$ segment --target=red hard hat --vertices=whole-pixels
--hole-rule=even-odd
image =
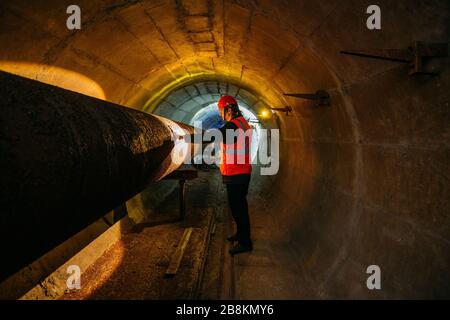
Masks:
[[[218,108],[221,109],[222,109],[229,105],[237,105],[237,102],[235,98],[231,96],[223,96],[219,99],[218,104]]]

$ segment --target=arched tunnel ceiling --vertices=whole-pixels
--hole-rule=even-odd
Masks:
[[[194,116],[199,110],[217,102],[222,95],[230,95],[235,97],[240,102],[241,106],[251,110],[256,114],[267,107],[266,103],[259,98],[256,94],[231,83],[225,83],[217,81],[201,81],[186,85],[172,91],[160,100],[155,107],[151,107],[152,112],[161,115],[168,117],[174,120],[189,123]],[[150,108],[148,105],[145,109]]]
[[[14,70],[13,62],[39,64],[33,75],[37,78],[56,71],[49,69],[49,65],[68,70],[75,70],[93,80],[102,87],[108,100],[140,108],[145,101],[185,79],[201,78],[208,74],[218,78],[229,78],[255,89],[272,104],[284,104],[279,94],[285,92],[335,88],[338,80],[348,84],[395,66],[394,63],[360,60],[340,55],[339,51],[362,43],[370,47],[395,47],[407,45],[411,40],[410,24],[415,25],[414,36],[420,39],[425,33],[427,20],[446,21],[446,13],[430,14],[426,4],[419,6],[383,1],[387,13],[383,20],[386,26],[395,25],[398,30],[396,37],[385,38],[375,32],[367,33],[361,27],[365,22],[368,1],[350,1],[346,3],[331,1],[288,1],[281,4],[277,1],[193,1],[189,0],[167,1],[77,1],[82,10],[82,30],[70,31],[65,26],[67,15],[61,14],[70,3],[66,1],[31,2],[22,1],[2,1],[2,43],[15,44],[1,50],[2,69]],[[420,13],[422,20],[398,25],[395,14],[388,14],[406,9],[413,16]],[[439,38],[443,30],[436,29],[432,35],[426,35],[429,42]]]

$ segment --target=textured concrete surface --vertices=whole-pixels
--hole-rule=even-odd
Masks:
[[[186,204],[187,210],[186,217],[182,222],[170,223],[154,220],[150,222],[135,225],[133,229],[112,245],[109,249],[87,268],[82,270],[82,290],[67,290],[60,298],[65,300],[92,299],[190,299],[198,297],[201,287],[200,285],[209,242],[212,223],[214,219],[214,208],[206,205],[215,203],[210,200],[217,195],[209,190],[213,184],[216,188],[219,179],[219,175],[211,176],[207,173],[202,173],[202,179],[189,183],[187,194],[195,195],[201,193],[208,195],[200,200],[189,197]],[[165,277],[165,273],[181,239],[185,228],[192,228],[192,234],[188,242],[177,272],[172,278]],[[178,214],[178,207],[173,208],[169,202],[161,206],[166,211],[166,216]],[[177,203],[177,194],[168,197],[171,203]],[[209,177],[210,181],[204,179]]]
[[[42,298],[54,297],[58,295],[58,290],[61,290],[57,285],[55,289],[54,283],[58,281],[52,278],[46,279],[49,275],[56,273],[58,269],[61,269],[60,278],[66,279],[66,268],[59,268],[75,256],[80,256],[80,252],[94,241],[99,241],[99,237],[108,230],[111,230],[110,225],[106,223],[103,219],[100,219],[75,235],[52,250],[43,255],[29,265],[23,268],[0,283],[0,299],[17,299],[29,293],[30,289],[35,288],[33,294]],[[89,258],[82,257],[81,259],[75,259],[78,266],[81,262],[88,264],[94,262]],[[96,252],[102,252],[101,248],[94,246]],[[62,292],[66,289],[63,287]],[[111,216],[110,212],[107,216]],[[65,287],[65,279],[63,283]],[[40,285],[36,288],[39,283]]]
[[[67,291],[61,298],[70,300],[91,299],[191,299],[195,296],[197,284],[200,276],[204,255],[205,238],[209,237],[207,221],[212,217],[205,212],[195,211],[197,220],[187,246],[177,273],[173,278],[166,278],[164,275],[169,265],[170,260],[176,249],[185,227],[190,226],[189,224],[168,224],[146,228],[137,233],[131,233],[125,236],[115,244],[83,273],[82,280],[82,290]]]
[[[132,228],[134,224],[129,218],[125,217],[103,232],[99,234],[89,243],[84,245],[81,251],[74,253],[70,248],[75,244],[72,238],[62,244],[48,254],[34,262],[30,269],[26,268],[19,274],[15,274],[2,284],[7,283],[10,279],[16,282],[8,288],[2,287],[0,291],[7,290],[7,294],[1,298],[6,299],[37,300],[50,300],[57,299],[65,293],[72,291],[67,286],[68,272],[70,266],[79,266],[81,275],[109,249],[116,243],[122,239]],[[48,270],[41,270],[36,267],[45,268],[56,264],[57,268],[47,276],[42,279],[37,277],[48,274]],[[87,238],[84,234],[88,228],[74,237],[83,239]],[[63,249],[68,257],[63,260],[64,256],[61,252]],[[38,270],[29,271],[33,267]],[[27,288],[25,292],[20,291]]]
[[[67,1],[32,2],[20,0],[0,3],[0,44],[0,69],[30,76],[56,85],[68,70],[82,76],[63,84],[68,89],[92,81],[99,86],[106,100],[187,120],[190,106],[198,106],[202,95],[188,89],[173,102],[168,98],[171,93],[198,82],[228,83],[251,92],[262,104],[277,107],[290,104],[295,112],[289,118],[279,113],[282,138],[282,159],[279,175],[265,179],[250,192],[262,196],[264,206],[271,214],[268,220],[262,219],[259,225],[266,238],[288,243],[297,264],[303,268],[310,284],[308,296],[323,298],[433,298],[450,296],[450,251],[449,122],[449,58],[432,60],[427,68],[438,72],[438,76],[407,76],[407,65],[339,55],[340,50],[351,49],[404,48],[415,40],[449,43],[449,1],[380,0],[377,4],[382,8],[382,31],[370,31],[365,27],[367,7],[372,3],[366,0],[276,1],[163,1],[78,1],[83,14],[81,31],[69,31],[65,27]],[[332,107],[312,109],[309,102],[283,97],[282,92],[312,92],[325,88],[331,95]],[[365,286],[367,265],[378,264],[382,271],[382,291],[369,291]],[[220,88],[210,93],[221,94]]]

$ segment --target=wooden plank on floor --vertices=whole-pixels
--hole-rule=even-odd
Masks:
[[[215,213],[213,208],[207,208],[206,211],[208,218],[207,226],[204,232],[203,242],[203,246],[201,255],[202,255],[201,261],[197,275],[197,279],[196,284],[194,289],[191,293],[191,299],[199,299],[201,292],[201,284],[203,280],[205,264],[209,246],[211,235],[211,229],[213,228],[213,224],[215,224]]]
[[[168,268],[166,271],[165,276],[168,277],[173,277],[177,272],[181,262],[183,256],[191,235],[192,233],[192,228],[187,228],[184,232],[182,237],[176,250],[172,257]]]

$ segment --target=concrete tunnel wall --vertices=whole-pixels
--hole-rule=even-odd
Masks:
[[[366,28],[366,8],[373,2],[362,0],[334,1],[188,1],[76,1],[82,10],[82,30],[67,31],[65,10],[70,1],[2,1],[0,5],[0,44],[0,65],[1,69],[151,112],[172,92],[190,83],[211,80],[238,85],[256,92],[263,103],[275,107],[292,105],[293,113],[289,118],[279,112],[282,146],[280,173],[254,184],[253,194],[265,194],[261,209],[273,211],[273,220],[265,221],[269,236],[296,247],[299,262],[310,275],[311,295],[324,298],[387,298],[450,297],[450,247],[449,126],[450,114],[448,100],[449,76],[448,59],[434,59],[429,67],[439,72],[438,76],[407,76],[407,65],[340,55],[340,50],[353,49],[406,48],[412,41],[449,42],[449,1],[376,1],[382,9],[382,31],[371,31]],[[314,92],[319,89],[327,90],[331,96],[331,106],[313,109],[310,102],[282,97],[285,92]],[[383,291],[368,291],[365,285],[367,265],[378,264],[382,271]],[[194,99],[196,93],[186,92]]]

